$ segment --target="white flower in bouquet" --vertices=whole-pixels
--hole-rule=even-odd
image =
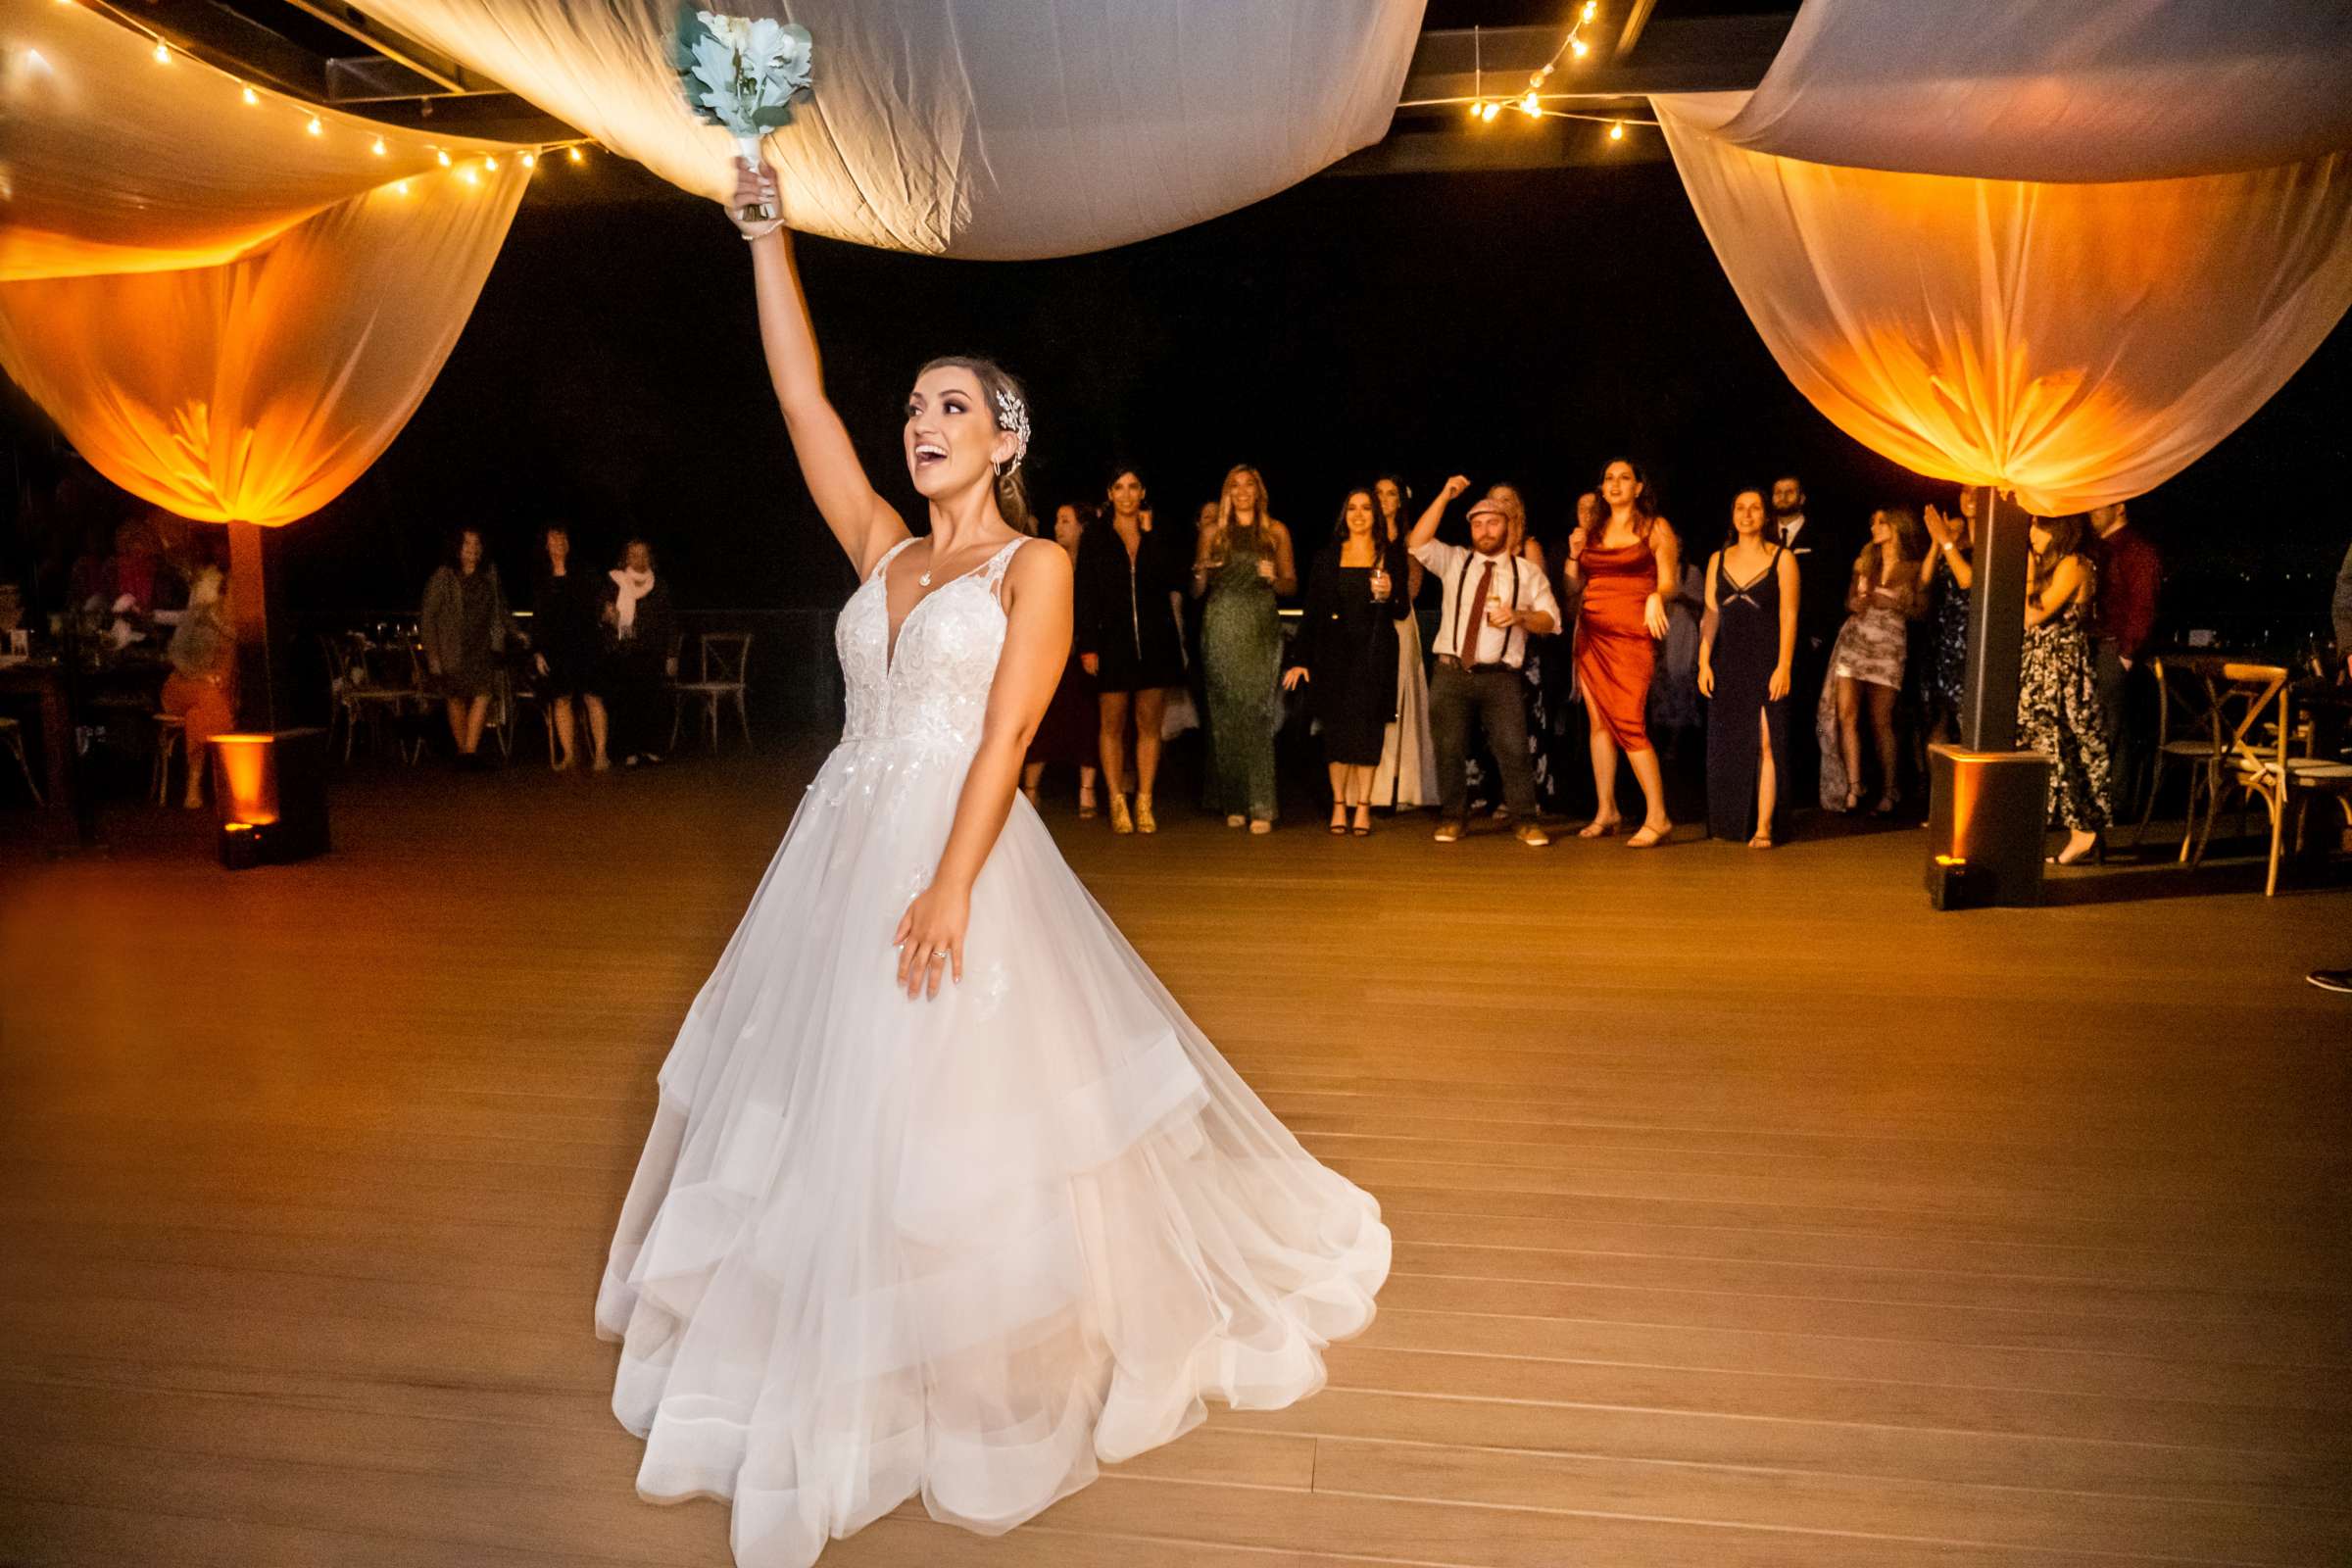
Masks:
[[[812,38],[807,29],[797,24],[702,11],[688,3],[679,14],[673,58],[690,110],[705,122],[725,125],[747,163],[759,164],[762,134],[790,122],[793,101],[811,86]],[[763,206],[747,210],[745,217],[762,219],[774,216]]]

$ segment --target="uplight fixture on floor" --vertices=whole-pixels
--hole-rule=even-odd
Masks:
[[[215,789],[220,814],[219,854],[224,869],[238,870],[307,858],[329,849],[325,790],[327,760],[325,731],[314,727],[274,732],[218,734],[211,741]]]

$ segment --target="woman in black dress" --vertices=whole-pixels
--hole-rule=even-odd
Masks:
[[[603,667],[605,696],[612,709],[612,749],[620,753],[624,766],[661,761],[667,740],[660,724],[665,684],[676,673],[676,615],[667,584],[657,576],[652,549],[641,537],[626,542],[620,565],[612,571],[602,607],[606,652]]]
[[[1134,469],[1121,469],[1107,488],[1108,511],[1085,526],[1075,563],[1073,641],[1085,671],[1095,682],[1100,719],[1099,750],[1113,832],[1156,832],[1153,799],[1169,690],[1186,684],[1187,670],[1182,614],[1192,541],[1170,543],[1164,532],[1153,530],[1144,484]],[[1131,815],[1126,799],[1127,733],[1131,718],[1135,731],[1136,802]]]
[[[1707,787],[1710,835],[1724,840],[1746,836],[1750,849],[1771,849],[1786,818],[1782,784],[1791,775],[1787,709],[1796,644],[1799,581],[1794,556],[1781,546],[1761,490],[1746,490],[1734,497],[1732,538],[1707,564],[1705,585],[1706,620],[1699,651],[1698,689],[1710,699],[1707,720]]]
[[[609,718],[601,694],[599,626],[604,585],[594,578],[568,568],[571,541],[564,523],[551,523],[541,532],[547,566],[534,589],[530,637],[541,701],[553,724],[561,755],[553,765],[556,772],[570,769],[577,760],[574,697],[580,699],[586,710],[592,748],[591,769],[609,770]]]
[[[1381,758],[1387,726],[1396,716],[1397,623],[1412,612],[1402,541],[1386,528],[1371,489],[1349,492],[1331,539],[1317,557],[1310,573],[1303,617],[1283,683],[1286,689],[1308,683],[1313,711],[1322,733],[1334,800],[1331,832],[1348,832],[1350,808],[1356,836],[1371,832],[1369,799],[1374,770]]]

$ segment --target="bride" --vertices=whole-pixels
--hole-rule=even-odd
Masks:
[[[1391,1254],[1376,1201],[1306,1153],[1182,1012],[1072,874],[1016,785],[1026,746],[1062,671],[1071,636],[1071,570],[1063,551],[1029,544],[1020,466],[1031,432],[1023,389],[993,363],[953,357],[924,366],[908,397],[901,444],[930,529],[917,537],[871,486],[830,403],[786,233],[738,220],[752,246],[761,332],[774,386],[809,492],[861,577],[835,629],[848,688],[847,723],[661,1069],[655,1122],[621,1213],[596,1308],[599,1334],[622,1342],[613,1409],[647,1443],[637,1487],[648,1499],[730,1498],[732,1550],[743,1568],[796,1568],[918,1492],[932,1516],[991,1535],[1018,1525],[1116,1462],[1171,1441],[1204,1419],[1204,1396],[1244,1408],[1282,1407],[1322,1386],[1322,1348],[1366,1326]],[[770,172],[743,167],[730,213],[776,197]]]

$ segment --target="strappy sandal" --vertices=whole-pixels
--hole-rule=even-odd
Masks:
[[[1601,819],[1597,817],[1578,830],[1577,836],[1582,839],[1600,839],[1613,836],[1621,824],[1621,818]]]

